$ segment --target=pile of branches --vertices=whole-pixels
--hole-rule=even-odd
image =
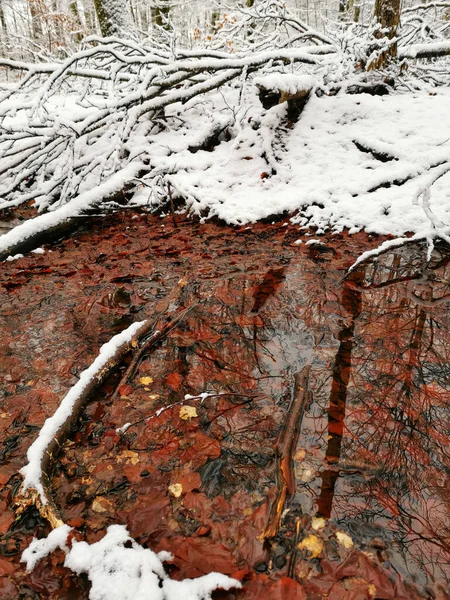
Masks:
[[[235,56],[215,51],[183,51],[174,57],[171,53],[126,40],[111,38],[103,39],[91,38],[86,41],[90,47],[75,54],[61,64],[44,64],[30,65],[2,60],[1,65],[23,70],[26,75],[12,88],[5,91],[0,102],[0,199],[0,209],[6,209],[33,202],[33,206],[49,218],[35,218],[34,229],[19,230],[8,247],[1,243],[0,255],[34,248],[42,232],[80,215],[106,201],[112,206],[125,203],[133,179],[151,171],[151,159],[142,140],[160,128],[159,117],[164,118],[164,109],[171,104],[180,103],[185,104],[197,97],[248,75],[270,62],[279,65],[297,63],[316,65],[322,58],[311,49],[265,51],[247,56]],[[72,101],[70,110],[62,105]]]
[[[334,93],[367,83],[368,73],[359,64],[362,55],[383,50],[383,38],[378,37],[374,47],[374,38],[368,24],[343,24],[330,27],[328,35],[315,31],[288,11],[279,0],[266,0],[252,9],[243,9],[236,19],[206,49],[188,50],[176,48],[173,36],[165,44],[112,38],[87,37],[82,49],[61,62],[41,62],[32,64],[0,59],[0,68],[11,69],[22,75],[15,84],[4,86],[0,98],[0,212],[31,204],[40,214],[0,238],[0,258],[32,249],[74,227],[80,219],[102,206],[102,210],[128,205],[138,181],[157,182],[161,174],[153,165],[151,152],[146,140],[165,128],[165,109],[180,102],[185,107],[207,93],[228,86],[242,87],[244,81],[256,72],[292,70],[298,65],[318,78],[318,93]],[[394,69],[407,58],[440,57],[450,54],[450,41],[444,39],[448,21],[437,21],[439,26],[424,28],[431,5],[425,5],[407,13],[399,40],[398,60]],[[423,66],[416,65],[414,69],[436,84],[446,80],[441,60]],[[223,41],[231,35],[241,40],[241,51],[231,54]],[[210,129],[202,134],[205,144],[217,130],[217,122],[212,122]]]

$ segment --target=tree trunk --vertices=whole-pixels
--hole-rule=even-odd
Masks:
[[[5,16],[4,14],[2,1],[0,0],[0,35],[1,37],[0,42],[5,43],[6,43],[7,33],[7,28]]]
[[[400,19],[400,0],[376,0],[375,7],[375,18],[382,28],[387,30],[387,35],[391,40],[396,34]]]
[[[378,27],[375,36],[380,39],[387,38],[394,41],[389,44],[387,49],[381,53],[379,57],[370,64],[369,69],[378,69],[385,68],[391,60],[397,58],[397,47],[396,36],[398,27],[400,22],[401,5],[401,0],[376,0],[375,5],[374,14]]]
[[[349,8],[349,4],[348,0],[340,0],[339,3],[339,20],[346,20]]]
[[[159,2],[160,6],[156,6],[152,8],[152,16],[153,26],[156,26],[162,28],[167,31],[171,31],[171,26],[169,22],[169,17],[171,6],[167,4],[167,0],[160,0]]]
[[[35,41],[40,40],[43,34],[41,19],[42,15],[40,9],[39,3],[35,0],[29,0],[29,5],[31,20],[31,27],[32,39]]]
[[[129,37],[133,35],[134,27],[128,0],[94,0],[94,4],[98,19],[102,37],[114,36],[123,37]]]
[[[76,26],[77,30],[74,34],[74,38],[76,42],[80,42],[83,38],[86,31],[86,23],[82,21],[84,21],[84,14],[81,13],[77,0],[72,0],[69,4],[69,9],[72,15],[74,22]]]

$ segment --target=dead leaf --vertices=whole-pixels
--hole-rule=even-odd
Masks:
[[[176,484],[171,484],[168,489],[169,489],[169,491],[175,498],[179,498],[182,495],[183,491],[183,486],[179,483],[174,483]]]
[[[113,512],[114,508],[111,502],[105,498],[100,496],[101,497],[96,497],[93,501],[92,506],[92,510],[97,513]]]
[[[316,531],[320,530],[324,528],[326,524],[326,520],[324,518],[318,517],[317,518],[313,518],[312,521],[311,525],[312,529]]]
[[[153,378],[149,376],[145,376],[140,378],[140,383],[145,386],[146,386],[150,385],[153,381]]]
[[[178,391],[179,388],[183,380],[183,379],[182,375],[176,372],[174,372],[167,375],[165,380],[167,385],[173,389],[174,391]]]
[[[322,540],[316,536],[311,534],[302,540],[298,545],[298,549],[308,551],[310,554],[310,558],[316,558],[322,553],[324,544]]]
[[[179,415],[182,420],[189,420],[192,418],[198,417],[197,411],[195,407],[186,405],[188,406],[182,406],[180,409],[180,415]]]
[[[293,457],[293,460],[296,461],[300,462],[301,461],[305,458],[306,454],[306,452],[303,448],[299,448],[296,452]]]
[[[139,461],[139,453],[135,452],[129,450],[127,450],[118,455],[117,456],[117,462],[121,463],[123,461],[127,462],[125,463],[127,464],[136,465]]]
[[[348,549],[353,547],[353,541],[351,537],[346,533],[341,531],[337,531],[335,535],[340,545],[344,546],[344,548]]]
[[[367,590],[370,597],[371,598],[375,598],[377,593],[377,590],[375,585],[373,584],[369,584],[368,589],[369,590]]]

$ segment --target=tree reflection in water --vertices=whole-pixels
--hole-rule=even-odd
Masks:
[[[339,345],[327,376],[321,368],[316,370],[314,402],[304,420],[300,443],[306,451],[306,460],[298,470],[303,504],[311,513],[336,520],[362,542],[378,535],[392,541],[394,552],[390,561],[394,568],[421,583],[431,579],[450,583],[449,475],[450,471],[449,432],[450,418],[450,345],[449,326],[450,276],[449,257],[436,252],[428,267],[418,252],[409,248],[384,257],[377,262],[361,269],[344,284],[341,300],[345,312],[341,328],[336,336]],[[330,354],[330,344],[322,343],[317,348],[318,362]]]

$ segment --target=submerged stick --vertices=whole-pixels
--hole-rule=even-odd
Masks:
[[[261,536],[261,539],[271,539],[277,535],[284,506],[288,492],[291,496],[295,490],[295,479],[293,471],[292,456],[295,449],[308,396],[308,388],[310,365],[306,365],[301,372],[295,374],[294,383],[294,393],[292,402],[287,415],[287,423],[281,435],[276,449],[277,459],[277,482],[278,484],[277,495],[272,505],[266,526]]]

